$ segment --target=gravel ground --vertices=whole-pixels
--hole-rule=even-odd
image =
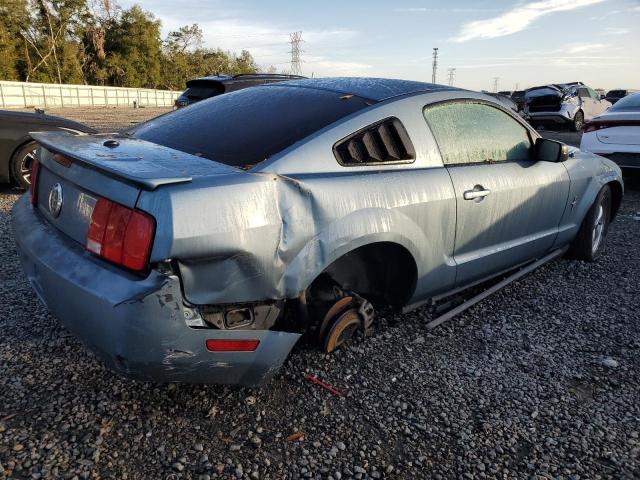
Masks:
[[[87,125],[101,132],[110,132],[119,130],[144,121],[170,111],[174,109],[169,107],[147,107],[143,108],[111,107],[70,107],[68,108],[54,108],[46,109],[46,113],[52,115],[70,119]],[[33,109],[17,109],[24,111],[33,112]]]
[[[0,478],[112,478],[116,479],[249,478],[504,478],[559,479],[640,478],[640,300],[637,294],[640,263],[637,241],[640,230],[640,191],[637,184],[626,195],[619,217],[612,224],[602,257],[594,264],[559,259],[517,282],[430,333],[424,327],[430,317],[426,310],[381,318],[373,337],[329,356],[304,348],[297,349],[269,385],[253,390],[216,386],[162,385],[133,382],[109,372],[41,306],[23,277],[12,238],[9,211],[19,194],[9,189],[0,192],[0,299],[5,308],[0,327]],[[343,391],[341,398],[304,379],[305,371]]]

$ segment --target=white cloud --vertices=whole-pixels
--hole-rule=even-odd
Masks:
[[[405,8],[398,8],[395,10],[399,12],[414,13],[479,13],[494,12],[501,11],[500,9],[490,8],[439,8],[417,7],[409,7]]]
[[[469,22],[463,25],[457,37],[452,39],[457,42],[463,42],[478,38],[495,38],[512,34],[525,30],[533,22],[543,16],[555,12],[572,10],[601,2],[606,0],[543,0],[518,6],[494,18]]]
[[[604,33],[607,35],[624,35],[630,32],[630,30],[626,28],[609,27],[605,29]]]
[[[569,44],[562,47],[557,50],[563,52],[567,54],[574,54],[593,51],[602,50],[609,47],[609,44],[595,43],[588,44]]]
[[[305,60],[304,69],[306,74],[311,75],[312,72],[316,73],[316,76],[322,75],[335,76],[367,76],[372,68],[372,65],[356,62],[332,60],[322,56],[307,56]]]

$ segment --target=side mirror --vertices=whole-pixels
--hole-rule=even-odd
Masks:
[[[535,159],[539,161],[556,162],[563,162],[569,159],[569,149],[568,145],[557,141],[544,138],[538,138],[535,143],[534,151]]]

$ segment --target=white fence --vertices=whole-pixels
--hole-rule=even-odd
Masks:
[[[176,98],[181,92],[162,90],[135,88],[127,88],[103,86],[46,84],[9,81],[0,81],[0,108],[21,108],[40,107],[44,108],[90,106],[134,106],[134,101],[137,106],[173,106]]]

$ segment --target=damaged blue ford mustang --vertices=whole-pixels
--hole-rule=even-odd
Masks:
[[[612,161],[541,137],[519,117],[485,94],[421,82],[360,78],[298,80],[251,88],[209,99],[149,121],[122,133],[96,135],[47,132],[31,134],[41,147],[33,169],[31,190],[16,203],[11,218],[24,271],[37,295],[51,312],[113,370],[140,380],[258,385],[272,377],[302,335],[329,353],[355,334],[371,330],[376,309],[389,306],[405,310],[542,258],[554,251],[587,261],[595,260],[624,193],[620,170]]]

